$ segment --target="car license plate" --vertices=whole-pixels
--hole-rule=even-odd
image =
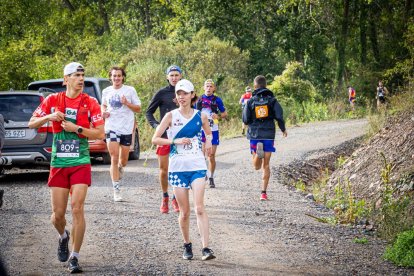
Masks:
[[[26,137],[26,130],[6,130],[5,133],[5,138],[22,138]]]

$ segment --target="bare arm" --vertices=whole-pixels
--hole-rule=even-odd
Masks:
[[[208,119],[206,114],[202,113],[201,117],[202,121],[202,127],[205,134],[206,140],[204,147],[208,157],[209,155],[210,157],[212,146],[212,133]]]
[[[171,145],[173,142],[173,140],[164,138],[161,137],[166,130],[171,124],[172,119],[172,115],[171,112],[168,112],[164,117],[161,122],[156,128],[155,132],[152,138],[152,143],[155,145]]]
[[[129,102],[125,96],[122,96],[121,101],[121,103],[128,107],[128,108],[134,112],[140,112],[141,110],[141,106],[139,105],[131,104],[133,103]]]
[[[83,128],[82,132],[82,136],[83,135],[91,139],[105,139],[104,126],[103,124],[98,126],[90,128]],[[79,126],[69,121],[62,121],[62,127],[65,131],[70,132],[74,132],[76,133],[79,127]]]
[[[110,113],[106,111],[107,107],[107,105],[103,104],[101,106],[101,112],[104,119],[108,118],[110,115]]]
[[[62,112],[58,111],[53,113],[52,113],[45,116],[41,117],[32,116],[28,124],[29,128],[38,128],[50,121],[58,121],[56,122],[63,121],[64,119],[64,115]]]

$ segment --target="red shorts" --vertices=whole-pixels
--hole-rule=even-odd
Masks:
[[[170,152],[170,145],[165,145],[161,146],[157,146],[156,153],[157,155],[164,156],[169,154]]]
[[[79,184],[87,184],[89,187],[91,184],[91,164],[84,164],[86,165],[73,166],[75,167],[60,168],[50,167],[50,173],[48,181],[48,187],[58,187],[63,188],[70,189],[72,185]]]

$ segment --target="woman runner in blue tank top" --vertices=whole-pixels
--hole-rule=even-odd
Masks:
[[[212,144],[211,146],[212,135],[207,116],[199,111],[192,108],[197,99],[193,85],[190,81],[183,79],[178,82],[175,87],[176,97],[179,104],[179,108],[167,113],[156,130],[151,142],[156,145],[171,145],[169,157],[169,172],[168,170],[169,183],[173,188],[180,208],[179,223],[184,242],[184,249],[183,258],[189,260],[193,258],[192,245],[190,240],[189,229],[190,208],[189,197],[189,190],[191,189],[193,193],[193,199],[198,228],[202,241],[202,260],[214,259],[215,257],[212,250],[208,247],[209,237],[209,220],[204,206],[205,178],[207,168],[205,158],[202,151],[201,130],[202,128],[206,135],[206,142],[205,147],[207,154],[211,153]],[[168,138],[162,138],[162,134],[167,130]]]

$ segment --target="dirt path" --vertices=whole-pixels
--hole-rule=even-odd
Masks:
[[[160,190],[157,183],[157,164],[154,154],[150,155],[147,168],[143,166],[144,153],[140,161],[131,161],[126,170],[124,181],[124,196],[126,202],[115,204],[112,200],[111,187],[107,165],[93,165],[93,187],[89,191],[86,208],[87,218],[87,231],[81,253],[81,263],[87,275],[183,275],[348,275],[352,274],[369,275],[388,275],[393,274],[414,275],[414,271],[395,268],[381,258],[385,243],[367,235],[368,244],[355,244],[352,239],[361,235],[355,229],[338,226],[331,226],[319,223],[304,214],[323,216],[331,215],[330,211],[307,200],[303,196],[272,180],[268,189],[269,201],[259,202],[261,174],[252,170],[248,142],[244,137],[223,141],[218,150],[216,180],[217,189],[206,189],[206,203],[211,225],[211,246],[218,258],[207,262],[201,262],[201,244],[196,228],[195,215],[191,215],[191,235],[195,257],[194,261],[186,261],[181,258],[182,242],[175,213],[164,215],[159,214]],[[28,173],[9,174],[0,179],[0,188],[5,190],[5,203],[0,212],[0,252],[11,274],[50,275],[68,274],[63,264],[58,262],[56,256],[57,236],[49,221],[50,211],[48,190],[45,185],[47,173]],[[354,120],[311,124],[289,129],[288,139],[277,138],[278,153],[272,158],[272,166],[288,163],[310,151],[332,147],[350,139],[363,135],[367,124],[365,120]]]

